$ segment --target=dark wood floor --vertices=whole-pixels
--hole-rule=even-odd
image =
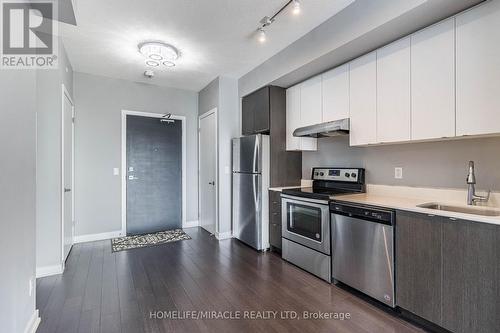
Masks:
[[[123,332],[294,332],[419,332],[417,328],[336,286],[330,285],[287,263],[273,253],[260,254],[235,240],[217,241],[201,228],[185,230],[194,239],[152,247],[112,253],[109,240],[75,245],[68,259],[65,274],[37,279],[37,304],[42,320],[37,333],[56,332],[66,333],[77,332],[100,332],[104,333]],[[150,319],[150,311],[186,311],[197,310],[228,311],[262,311],[296,311],[300,316],[304,311],[345,312],[350,314],[350,320],[249,320],[182,320]]]

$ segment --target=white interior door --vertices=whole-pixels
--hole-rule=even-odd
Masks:
[[[217,203],[217,181],[216,177],[217,163],[216,157],[217,155],[217,140],[216,117],[216,112],[212,112],[201,116],[199,122],[199,180],[200,202],[199,222],[201,227],[211,233],[215,233],[216,229]]]
[[[73,103],[63,91],[63,174],[63,198],[62,202],[63,208],[63,226],[62,230],[63,236],[63,261],[65,261],[70,251],[73,244],[74,225],[73,210],[73,141],[74,137],[73,133],[74,129],[73,124]]]

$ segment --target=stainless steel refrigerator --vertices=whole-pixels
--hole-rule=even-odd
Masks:
[[[232,179],[232,186],[233,209],[232,213],[233,223],[233,233],[236,238],[257,250],[267,250],[269,246],[268,190],[269,184],[269,171],[270,159],[269,136],[259,134],[257,135],[245,136],[238,138],[232,139],[232,154],[233,158]]]

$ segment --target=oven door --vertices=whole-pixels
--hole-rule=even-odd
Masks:
[[[326,254],[330,255],[330,217],[328,201],[297,197],[282,194],[282,237]]]

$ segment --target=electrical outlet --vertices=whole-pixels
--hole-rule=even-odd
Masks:
[[[403,177],[403,168],[401,167],[396,167],[394,170],[394,178],[397,179],[402,179]]]
[[[29,280],[29,296],[32,296],[33,292],[33,280],[31,277]]]

